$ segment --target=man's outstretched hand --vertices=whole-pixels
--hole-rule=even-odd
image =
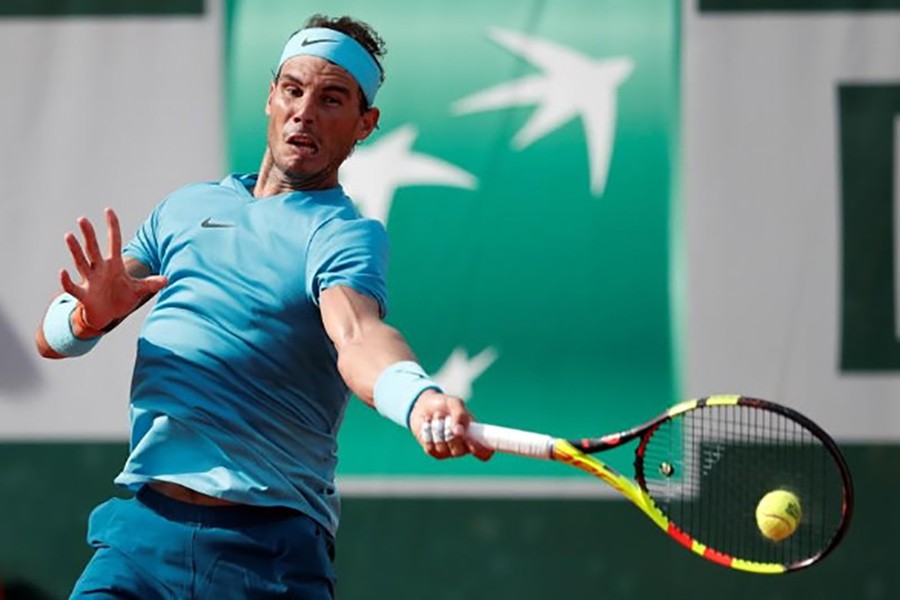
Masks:
[[[84,239],[83,246],[72,232],[66,233],[65,240],[71,254],[77,271],[81,277],[81,282],[76,284],[67,270],[60,270],[60,281],[63,289],[77,299],[83,306],[83,318],[90,327],[99,330],[128,315],[147,299],[155,294],[167,284],[165,276],[155,275],[135,279],[127,270],[122,257],[122,246],[121,231],[117,215],[111,208],[106,208],[105,213],[107,224],[108,256],[102,255],[94,228],[87,218],[82,217],[77,220]]]

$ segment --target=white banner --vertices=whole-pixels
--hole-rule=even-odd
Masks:
[[[900,16],[895,12],[842,12],[700,13],[690,4],[685,11],[684,42],[684,205],[687,317],[685,391],[690,396],[734,391],[780,401],[803,411],[840,437],[869,441],[900,439],[900,371],[841,371],[842,216],[839,87],[852,84],[897,85],[900,81]]]
[[[140,318],[130,319],[88,357],[67,361],[40,360],[34,350],[33,335],[47,303],[59,288],[58,270],[72,265],[62,236],[76,228],[75,218],[84,215],[103,227],[103,208],[108,205],[118,210],[125,237],[130,236],[156,203],[175,188],[198,179],[217,180],[221,175],[223,139],[222,18],[219,2],[208,2],[207,13],[202,17],[16,19],[0,20],[0,174],[0,251],[5,267],[0,296],[0,437],[8,439],[62,438],[125,439],[128,428],[127,406],[131,370]]]

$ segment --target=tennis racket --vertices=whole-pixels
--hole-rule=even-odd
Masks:
[[[564,462],[598,477],[623,494],[674,540],[703,558],[726,567],[760,574],[775,574],[799,570],[822,560],[836,547],[846,533],[852,514],[854,493],[849,469],[837,445],[823,429],[797,411],[768,401],[735,395],[720,395],[681,402],[644,425],[602,437],[566,440],[546,435],[479,423],[470,423],[468,436],[499,452]],[[798,497],[803,514],[793,534],[779,542],[766,538],[758,528],[755,513],[761,498],[772,490],[787,490]],[[619,473],[590,454],[616,448],[636,439],[633,480]]]

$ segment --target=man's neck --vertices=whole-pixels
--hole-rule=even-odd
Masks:
[[[267,149],[262,160],[257,180],[252,192],[254,197],[263,198],[289,192],[322,190],[336,187],[338,183],[336,175],[332,173],[322,173],[313,175],[307,178],[299,178],[293,177],[278,168],[275,164],[270,151]]]

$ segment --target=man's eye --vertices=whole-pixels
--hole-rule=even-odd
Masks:
[[[325,99],[325,103],[331,105],[339,105],[341,104],[341,100],[339,98],[332,96],[326,96]]]
[[[302,92],[299,87],[293,86],[289,86],[285,88],[285,92],[289,95],[295,97],[299,97],[302,93]]]

